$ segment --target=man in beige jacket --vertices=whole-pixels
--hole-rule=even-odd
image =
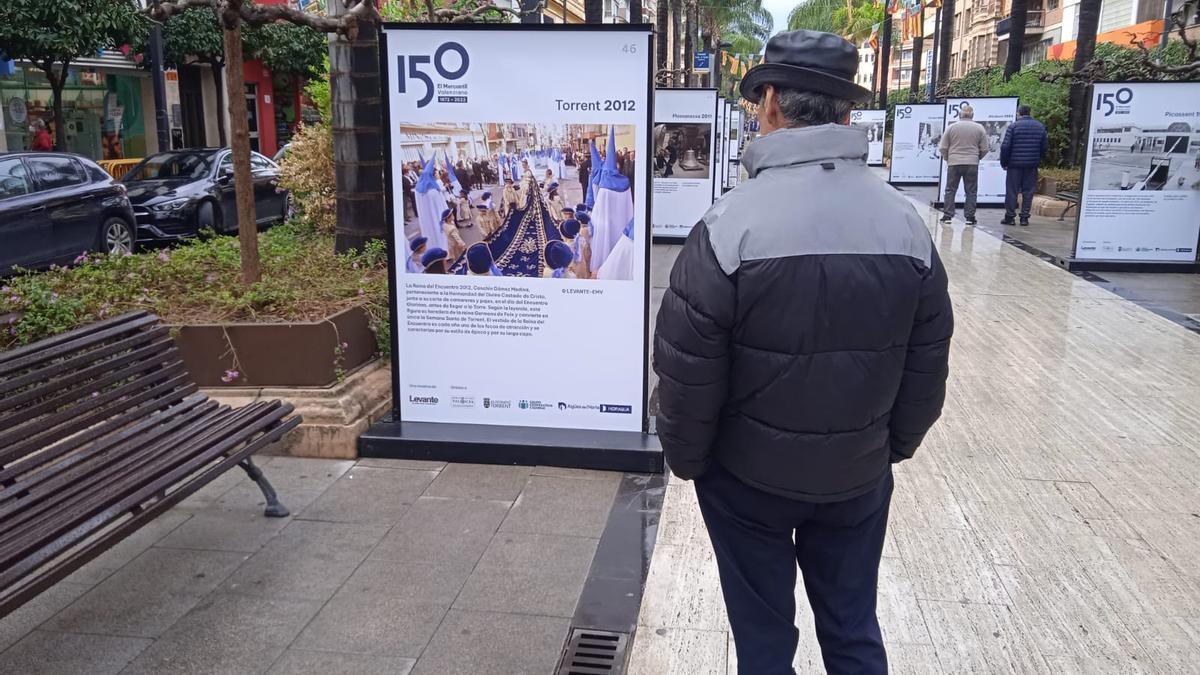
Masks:
[[[989,152],[990,147],[985,127],[973,121],[973,108],[964,102],[958,110],[958,120],[950,124],[942,135],[939,146],[940,154],[947,164],[947,177],[942,222],[951,222],[955,212],[955,200],[961,179],[965,194],[965,219],[967,224],[976,225],[975,215],[977,194],[979,161]]]

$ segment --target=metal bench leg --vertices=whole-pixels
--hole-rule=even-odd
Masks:
[[[258,486],[262,492],[267,502],[265,513],[266,517],[280,518],[290,515],[290,511],[280,502],[274,489],[260,468],[254,464],[251,458],[247,457],[238,464]]]

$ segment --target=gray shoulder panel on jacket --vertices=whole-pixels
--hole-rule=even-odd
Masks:
[[[703,217],[715,255],[726,274],[733,274],[743,261],[809,255],[857,254],[862,255],[901,255],[920,260],[926,267],[932,263],[932,240],[924,222],[906,198],[863,166],[837,160],[834,169],[825,169],[817,164],[771,169],[742,184],[713,205]]]

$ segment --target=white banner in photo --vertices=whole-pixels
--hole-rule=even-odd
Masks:
[[[386,27],[384,31],[392,223],[396,248],[395,303],[399,408],[403,421],[641,431],[644,417],[648,211],[647,195],[650,140],[649,35],[645,27],[631,26],[626,30],[533,30],[509,25],[484,29]],[[537,86],[513,86],[522,72],[535,73]]]
[[[1196,260],[1200,226],[1200,82],[1156,82],[1152,83],[1099,83],[1093,86],[1075,257],[1086,259],[1188,262]]]
[[[719,97],[717,107],[717,117],[715,145],[717,149],[715,166],[724,167],[728,160],[728,133],[727,124],[728,102]],[[718,169],[718,178],[713,182],[714,201],[723,194],[726,182],[725,171]]]
[[[655,95],[654,153],[653,160],[654,191],[653,206],[653,236],[686,237],[713,202],[714,186],[719,168],[715,163],[715,142],[717,95],[714,89],[658,89]]]
[[[884,157],[884,131],[887,115],[885,110],[852,110],[851,115],[851,127],[862,129],[866,133],[868,140],[868,149],[867,164],[874,166],[882,166]]]
[[[889,181],[897,183],[938,183],[942,162],[938,146],[944,125],[945,108],[943,104],[904,104],[894,106],[894,114]]]
[[[990,149],[979,162],[977,196],[977,204],[1004,204],[1006,188],[1006,173],[1000,164],[1000,147],[1008,126],[1015,120],[1018,99],[1014,97],[992,98],[948,98],[945,102],[943,131],[959,121],[959,111],[964,104],[969,104],[974,111],[974,121],[985,128]],[[944,199],[947,177],[946,165],[943,161],[939,179],[939,200]],[[955,195],[956,204],[965,201],[964,187],[961,182]]]

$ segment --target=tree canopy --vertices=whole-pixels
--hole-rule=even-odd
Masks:
[[[28,60],[44,68],[54,65],[60,65],[81,57],[90,56],[103,49],[134,41],[146,31],[146,23],[131,0],[3,0],[0,4],[0,51],[6,58]]]

